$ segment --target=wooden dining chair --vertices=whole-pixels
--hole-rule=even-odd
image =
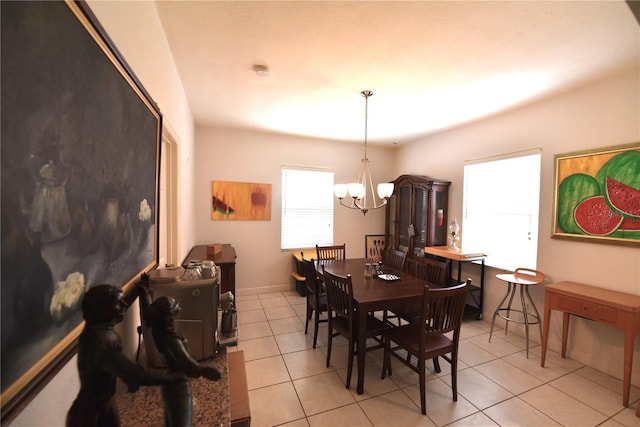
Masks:
[[[346,243],[341,245],[322,246],[316,245],[317,258],[318,262],[326,260],[342,260],[346,259]]]
[[[418,278],[436,286],[443,287],[447,285],[449,270],[450,260],[442,261],[426,257],[412,259],[409,272]],[[418,300],[412,303],[408,303],[403,307],[398,309],[392,314],[388,313],[386,319],[398,318],[398,325],[400,325],[402,320],[409,322],[419,319],[420,313],[420,301]]]
[[[371,315],[367,316],[366,338],[373,338],[377,343],[364,349],[356,348],[358,328],[356,313],[354,309],[352,280],[350,275],[345,276],[335,275],[329,272],[322,265],[324,281],[327,293],[328,313],[328,344],[326,366],[330,366],[332,347],[332,339],[341,334],[348,342],[348,365],[346,381],[346,389],[350,387],[354,356],[360,351],[368,351],[378,349],[383,347],[382,333],[387,327],[382,321]]]
[[[426,372],[426,360],[434,359],[436,373],[441,371],[439,364],[435,363],[440,356],[451,364],[451,381],[453,401],[457,401],[457,365],[460,331],[468,288],[472,280],[467,278],[467,282],[449,288],[433,288],[425,285],[423,294],[420,321],[384,330],[384,352],[382,373],[381,378],[385,378],[386,374],[392,375],[391,362],[392,355],[413,370],[419,374],[419,379],[422,415],[426,415],[426,399],[425,394]],[[413,356],[417,359],[416,365],[410,362],[401,350]]]
[[[383,268],[389,268],[398,272],[402,272],[404,270],[406,258],[406,252],[390,248],[387,248],[383,254]],[[388,323],[393,319],[397,318],[399,325],[401,321],[398,315],[388,310],[382,310],[382,318],[383,322]]]
[[[317,342],[319,323],[323,322],[327,322],[327,319],[320,319],[322,313],[327,312],[327,296],[319,279],[314,260],[305,258],[302,252],[301,257],[303,265],[303,272],[305,277],[306,291],[306,312],[305,335],[308,333],[309,322],[313,316],[314,320],[314,327],[313,348],[316,348]]]
[[[414,269],[413,273],[416,277],[439,286],[445,286],[447,283],[448,274],[449,272],[450,260],[442,261],[426,257],[415,259]]]
[[[383,266],[388,267],[399,272],[405,271],[404,270],[406,258],[406,252],[390,248],[389,248],[384,252],[383,261]]]
[[[449,269],[449,260],[445,261],[441,261],[431,258],[424,257],[420,258],[413,258],[408,268],[410,274],[433,285],[440,287],[446,287]],[[398,327],[402,324],[402,321],[411,322],[419,318],[421,311],[421,300],[417,299],[415,301],[407,302],[403,307],[395,309],[392,311],[386,311],[383,316],[384,321],[388,323],[397,318]]]

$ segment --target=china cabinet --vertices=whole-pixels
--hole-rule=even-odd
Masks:
[[[408,256],[424,256],[424,247],[429,246],[442,246],[447,244],[447,221],[448,193],[450,182],[439,180],[425,176],[411,175],[402,175],[394,181],[394,191],[388,202],[386,213],[385,230],[387,247],[407,252]]]

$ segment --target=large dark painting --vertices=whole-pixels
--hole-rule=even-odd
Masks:
[[[3,425],[7,413],[55,372],[62,359],[72,354],[83,323],[79,305],[85,291],[98,284],[109,283],[127,289],[140,274],[156,266],[158,258],[157,219],[161,116],[157,108],[97,24],[85,3],[61,2],[1,1],[1,372]]]

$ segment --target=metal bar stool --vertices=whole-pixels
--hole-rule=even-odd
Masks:
[[[525,268],[517,268],[513,274],[501,274],[495,275],[498,279],[508,283],[508,287],[506,292],[497,308],[494,312],[492,319],[489,341],[490,343],[496,318],[497,315],[506,321],[505,328],[505,336],[507,332],[509,321],[525,324],[526,351],[526,356],[528,359],[529,347],[529,324],[538,324],[542,340],[542,331],[541,318],[537,309],[529,293],[528,286],[538,285],[544,281],[545,275],[541,272],[536,270]],[[520,295],[522,310],[512,309],[512,304],[516,290],[516,285],[520,285]],[[512,317],[512,312],[521,314],[517,318]],[[528,302],[533,312],[529,312]],[[508,304],[504,305],[508,297],[509,299]]]

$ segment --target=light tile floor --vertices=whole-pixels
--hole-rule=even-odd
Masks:
[[[420,414],[419,403],[418,375],[398,362],[393,363],[393,376],[380,380],[382,351],[368,352],[364,395],[358,395],[355,390],[357,375],[355,362],[351,390],[345,388],[346,364],[346,340],[335,339],[330,368],[325,367],[327,336],[326,323],[321,324],[317,349],[312,348],[312,321],[308,333],[304,335],[306,300],[294,291],[237,296],[239,339],[237,346],[228,347],[227,352],[244,350],[248,382],[252,426],[312,426],[559,426],[640,426],[640,418],[635,417],[635,409],[640,398],[640,389],[631,386],[631,407],[624,408],[621,402],[622,382],[617,379],[549,351],[545,368],[540,367],[540,346],[531,342],[529,360],[525,356],[524,337],[512,332],[505,336],[499,329],[488,343],[489,322],[472,319],[464,321],[461,334],[458,379],[458,402],[452,402],[449,364],[441,361],[442,373],[436,374],[430,365],[427,380],[427,417]]]

